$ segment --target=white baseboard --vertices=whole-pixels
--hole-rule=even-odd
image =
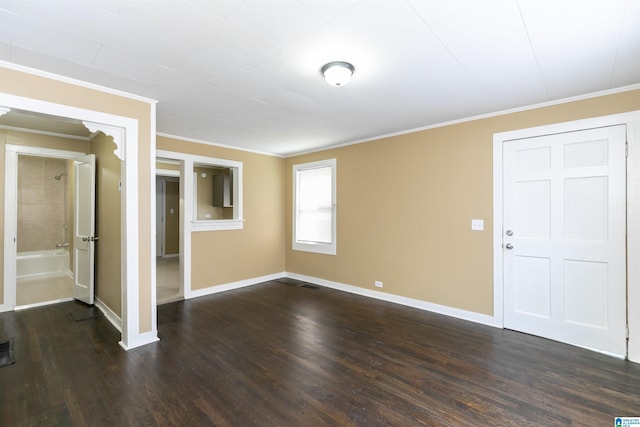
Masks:
[[[159,341],[158,335],[156,330],[136,335],[135,339],[130,338],[126,344],[124,341],[119,341],[119,345],[126,351],[149,344]]]
[[[226,284],[218,285],[207,288],[192,291],[185,295],[185,299],[190,299],[249,286],[285,277],[299,280],[363,296],[398,304],[477,323],[499,328],[503,328],[500,322],[492,316],[432,303],[424,301],[396,295],[323,279],[289,272],[282,272]]]
[[[114,311],[98,298],[96,297],[94,300],[95,305],[104,315],[107,320],[120,332],[122,332],[122,320]]]
[[[15,311],[19,311],[32,308],[44,306],[52,304],[57,304],[57,303],[73,301],[75,299],[71,298],[62,298],[64,299],[51,300],[43,302],[37,303],[29,304],[18,306],[17,305],[14,309]]]
[[[313,277],[294,273],[286,272],[285,277],[299,280],[363,296],[403,305],[434,313],[441,314],[460,319],[495,327],[502,328],[502,326],[494,317],[478,313],[450,307],[392,294],[363,288],[355,286]]]
[[[185,292],[185,299],[190,299],[194,298],[218,293],[240,288],[278,279],[285,277],[285,272],[283,272],[273,274],[224,284],[212,286],[204,289],[192,290],[189,292]]]

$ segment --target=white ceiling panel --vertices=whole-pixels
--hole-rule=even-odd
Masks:
[[[176,75],[175,71],[158,65],[127,53],[122,50],[117,50],[108,46],[103,46],[96,56],[92,64],[93,67],[114,75],[131,79],[153,85],[173,85],[176,79]]]
[[[485,68],[473,71],[474,77],[494,104],[497,110],[503,110],[517,107],[522,105],[522,99],[526,99],[529,104],[533,104],[547,101],[549,98],[540,74],[536,67],[527,67],[526,65],[518,63],[514,63],[506,65],[499,65],[492,68]]]
[[[10,61],[11,57],[12,45],[8,43],[4,42],[0,42],[0,60]]]
[[[182,69],[189,70],[195,75],[211,76],[215,78],[218,69],[227,69],[250,70],[279,53],[277,49],[246,33],[237,32],[235,38],[229,40],[216,37],[208,38],[206,44],[189,52],[177,63],[172,66],[179,70]]]
[[[431,0],[427,1],[421,0],[408,0],[408,1],[421,17],[428,26],[438,22],[451,18],[458,14],[478,5],[483,3],[483,0],[459,0],[455,1],[447,0]]]
[[[239,28],[244,28],[249,33],[269,44],[283,50],[298,51],[305,48],[306,40],[313,40],[326,34],[331,31],[331,27],[308,9],[296,2],[270,1],[251,0],[246,2],[232,13],[228,18],[230,24]]]
[[[303,6],[319,17],[327,22],[331,22],[334,19],[358,4],[361,0],[298,0]]]
[[[13,62],[33,68],[50,72],[72,78],[93,83],[107,87],[114,88],[128,93],[139,94],[143,93],[148,87],[147,83],[142,82],[126,77],[122,77],[100,70],[73,63],[60,58],[42,54],[41,52],[35,52],[13,45],[10,54],[10,58],[0,58],[3,60]]]
[[[243,5],[245,1],[243,0],[224,0],[220,1],[202,0],[194,0],[191,2],[202,8],[203,10],[208,12],[223,19],[228,18],[235,10]]]
[[[609,89],[610,85],[627,4],[629,0],[613,0],[606,2],[590,0],[567,0],[560,2],[529,0],[520,0],[520,6],[544,81],[552,98],[570,96],[601,89]]]
[[[20,0],[11,2],[10,10],[17,15],[36,23],[43,28],[54,28],[60,30],[68,31],[76,36],[81,33],[85,39],[91,40],[91,35],[95,30],[102,36],[109,35],[105,31],[110,29],[111,37],[118,36],[123,28],[119,23],[120,19],[119,15],[107,12],[97,4],[91,1],[74,2],[73,8],[61,7],[56,1],[25,1]],[[118,4],[109,2],[109,4]]]
[[[612,87],[626,86],[636,83],[640,74],[640,1],[628,1],[626,9],[624,13],[624,20],[620,34],[620,40],[616,54],[616,60],[612,80]]]
[[[4,42],[36,52],[41,52],[46,55],[63,58],[68,61],[84,65],[89,65],[100,48],[98,43],[87,41],[68,32],[64,32],[47,25],[41,25],[41,32],[22,31],[35,24],[28,18],[0,10],[0,36]]]
[[[286,155],[528,105],[640,83],[640,2],[636,0],[173,0],[0,0],[0,59],[159,100],[156,123],[160,132],[234,146]],[[338,60],[350,61],[355,67],[354,79],[345,87],[332,87],[324,82],[319,70],[325,63]]]
[[[430,26],[442,42],[459,62],[473,75],[475,71],[494,67],[498,64],[507,66],[512,63],[517,63],[526,67],[535,68],[536,64],[535,58],[528,39],[526,29],[521,19],[517,4],[511,0],[488,0],[468,8],[449,18],[436,23]]]

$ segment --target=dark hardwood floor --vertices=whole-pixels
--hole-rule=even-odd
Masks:
[[[614,416],[640,416],[640,365],[516,332],[492,328],[324,288],[313,289],[275,281],[216,295],[158,306],[159,342],[126,352],[117,345],[119,335],[104,318],[72,322],[68,313],[83,308],[76,303],[65,303],[0,315],[0,341],[15,337],[15,364],[0,368],[0,426],[131,426],[154,425],[203,426],[415,426],[423,425],[466,426],[613,426]]]

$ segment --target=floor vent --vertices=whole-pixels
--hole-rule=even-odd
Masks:
[[[300,281],[295,279],[285,278],[281,278],[277,280],[278,283],[283,284],[289,286],[300,286],[304,283]]]
[[[14,348],[13,344],[14,342],[13,337],[11,340],[5,341],[0,342],[0,367],[8,366],[15,363],[14,352]]]
[[[88,320],[98,318],[100,314],[99,310],[94,306],[91,307],[83,308],[78,308],[68,314],[69,318],[74,322],[76,322]]]
[[[299,280],[288,278],[282,278],[277,280],[278,283],[289,286],[295,287],[299,287],[311,289],[318,289],[319,287]]]

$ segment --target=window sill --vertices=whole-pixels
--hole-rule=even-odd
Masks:
[[[232,230],[243,229],[244,223],[244,219],[237,220],[209,220],[191,221],[191,229],[193,232],[204,231]]]
[[[335,245],[327,244],[317,244],[309,243],[293,242],[292,249],[295,251],[299,251],[315,253],[329,255],[336,255],[336,249]]]

